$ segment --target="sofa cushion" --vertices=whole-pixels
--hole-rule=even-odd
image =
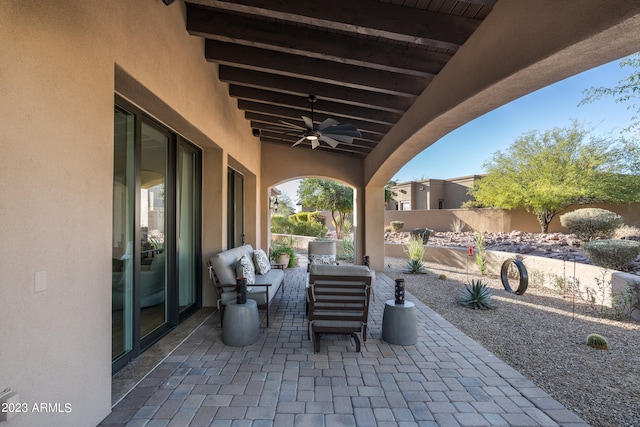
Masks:
[[[270,269],[270,263],[268,258],[265,252],[261,249],[254,250],[254,259],[255,269],[256,273],[262,275],[266,274]]]
[[[249,253],[252,257],[253,251],[252,245],[245,245],[240,247],[229,249],[218,253],[211,258],[210,261],[219,283],[224,286],[236,286],[236,276],[237,278],[236,267],[237,262],[242,256]]]
[[[255,283],[255,268],[252,260],[247,255],[243,255],[238,261],[236,265],[236,273],[238,278],[245,278],[248,285]]]

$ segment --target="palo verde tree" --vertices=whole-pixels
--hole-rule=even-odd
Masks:
[[[640,106],[637,102],[640,98],[640,52],[622,59],[618,65],[622,68],[630,68],[630,74],[618,82],[618,85],[614,87],[592,87],[583,91],[585,98],[581,101],[579,105],[596,102],[604,97],[613,97],[617,103],[626,104],[628,109],[632,110],[636,110],[637,114],[640,114]],[[624,130],[637,129],[640,125],[640,119],[637,115],[631,118],[630,126]]]
[[[312,178],[308,178],[300,181],[298,189],[298,197],[303,206],[312,207],[321,210],[327,210],[331,212],[332,220],[336,230],[336,236],[339,240],[343,238],[342,233],[344,226],[349,214],[353,211],[353,190],[347,186],[331,180]]]
[[[521,136],[504,152],[498,151],[484,164],[487,174],[469,191],[475,200],[465,205],[469,207],[496,207],[510,209],[522,207],[536,216],[543,233],[547,232],[549,224],[555,215],[571,205],[608,202],[615,203],[628,203],[640,200],[640,182],[638,176],[626,174],[634,160],[622,143],[594,138],[586,139],[590,135],[577,121],[572,126],[565,128],[554,128],[543,133],[532,131]]]

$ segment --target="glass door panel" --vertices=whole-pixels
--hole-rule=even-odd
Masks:
[[[167,322],[167,269],[165,245],[165,231],[167,227],[165,219],[165,207],[167,164],[167,157],[169,142],[168,135],[146,123],[142,123],[141,130],[141,137],[140,208],[139,215],[140,237],[140,273],[139,288],[140,310],[140,338],[143,338]]]
[[[228,248],[236,247],[244,244],[244,231],[243,227],[244,217],[244,176],[232,169],[228,169],[228,206],[227,213],[228,235]]]
[[[133,291],[134,269],[132,264],[133,260],[133,221],[135,186],[134,167],[134,160],[135,120],[134,115],[116,107],[114,125],[114,160],[112,258],[112,360],[116,360],[131,351],[134,345],[133,330],[133,315],[134,295]]]
[[[197,153],[188,147],[181,144],[178,148],[177,171],[177,190],[176,194],[177,212],[177,256],[178,268],[177,272],[178,286],[178,297],[179,311],[182,312],[194,305],[196,300],[198,261],[198,248],[199,244],[198,235],[198,199],[197,184],[198,158]]]

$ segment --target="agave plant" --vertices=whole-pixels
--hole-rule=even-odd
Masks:
[[[488,287],[480,280],[472,280],[470,283],[465,285],[465,289],[460,293],[459,303],[470,308],[484,310],[493,308],[492,299],[492,293]]]
[[[405,273],[410,274],[418,274],[425,273],[425,266],[423,262],[419,259],[411,259],[406,262],[406,268]]]

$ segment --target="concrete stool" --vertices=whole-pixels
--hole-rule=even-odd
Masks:
[[[414,345],[417,341],[417,321],[416,308],[414,303],[405,300],[404,304],[396,304],[394,300],[387,300],[384,307],[382,330],[382,339],[388,343],[400,345]]]
[[[246,304],[239,304],[235,301],[229,301],[226,305],[224,315],[222,338],[223,342],[227,345],[234,346],[243,346],[255,343],[259,339],[260,328],[257,304],[255,300],[247,299]]]

